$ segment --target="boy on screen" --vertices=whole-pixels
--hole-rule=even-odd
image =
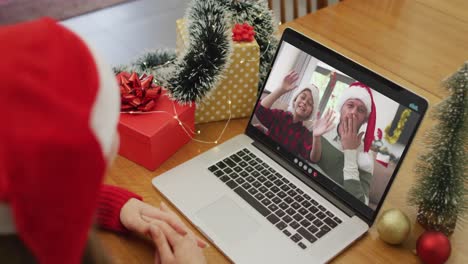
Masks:
[[[274,140],[282,144],[288,151],[298,154],[307,160],[311,159],[312,139],[312,133],[305,125],[305,121],[312,121],[316,115],[318,107],[319,97],[319,91],[314,85],[310,85],[299,88],[298,89],[296,83],[298,79],[298,74],[293,71],[284,77],[283,81],[280,87],[265,97],[258,105],[255,112],[256,116],[265,129],[263,131]],[[295,90],[287,111],[279,109],[272,109],[273,103],[286,93]]]

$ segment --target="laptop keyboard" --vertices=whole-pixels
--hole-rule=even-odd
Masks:
[[[308,243],[313,243],[343,222],[331,212],[297,187],[291,182],[268,165],[248,149],[244,148],[236,153],[212,165],[207,169],[211,172],[253,207],[302,249],[306,249]]]

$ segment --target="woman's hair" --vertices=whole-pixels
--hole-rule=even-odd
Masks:
[[[11,235],[0,235],[0,263],[17,264],[34,264],[38,263],[36,259],[22,241],[15,233]],[[105,253],[97,238],[95,230],[91,230],[89,238],[83,255],[82,262],[84,264],[107,264],[111,263],[110,259]]]
[[[34,257],[26,247],[22,240],[16,235],[0,235],[0,263],[8,263],[13,264],[20,263],[22,264],[37,263]]]

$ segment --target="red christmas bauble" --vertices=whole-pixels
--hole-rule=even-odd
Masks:
[[[450,242],[446,236],[442,232],[434,231],[426,231],[418,238],[416,248],[417,254],[422,261],[427,264],[441,264],[446,262],[450,255],[451,251],[451,247]]]

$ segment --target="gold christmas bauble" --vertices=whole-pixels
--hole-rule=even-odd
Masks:
[[[410,222],[408,218],[401,210],[397,209],[391,209],[384,212],[380,218],[377,225],[377,230],[381,239],[390,244],[396,245],[400,244],[406,240],[410,232],[411,228]]]

